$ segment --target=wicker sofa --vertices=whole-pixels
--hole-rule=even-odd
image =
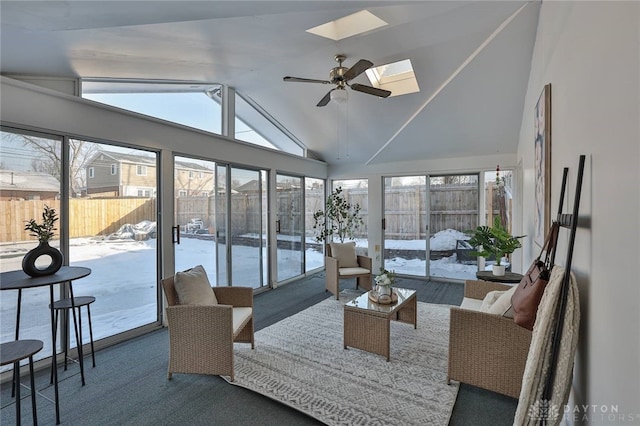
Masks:
[[[508,290],[511,286],[498,283],[479,281],[466,281],[463,304],[459,307],[451,307],[450,316],[449,359],[447,381],[454,380],[489,390],[515,398],[519,398],[523,375],[532,335],[531,331],[518,325],[510,318],[478,311],[482,301],[488,292],[496,290]]]

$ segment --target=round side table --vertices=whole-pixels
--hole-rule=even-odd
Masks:
[[[518,273],[510,272],[505,272],[505,275],[499,276],[493,275],[493,271],[478,271],[476,274],[477,279],[486,281],[506,283],[519,283],[523,277],[523,275]]]

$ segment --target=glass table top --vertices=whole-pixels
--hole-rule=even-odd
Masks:
[[[345,307],[355,308],[378,312],[384,313],[388,313],[392,312],[404,303],[404,302],[416,294],[416,290],[397,288],[392,288],[393,292],[397,295],[398,299],[396,303],[390,304],[380,304],[373,301],[369,298],[368,292],[363,294],[355,299],[346,303]]]

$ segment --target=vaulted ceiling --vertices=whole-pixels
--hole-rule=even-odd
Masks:
[[[1,1],[0,65],[2,73],[56,76],[183,80],[221,83],[230,86],[260,105],[302,142],[318,158],[328,162],[370,164],[397,161],[515,153],[518,139],[538,17],[539,2],[507,1],[45,1]],[[382,99],[351,90],[345,112],[332,103],[323,108],[315,106],[331,87],[326,85],[282,82],[285,75],[327,80],[330,69],[337,65],[332,58],[338,53],[347,55],[346,68],[363,57],[379,65],[410,58],[421,92]],[[365,9],[387,22],[387,26],[335,42],[306,32],[309,28]],[[352,81],[370,86],[364,73]]]

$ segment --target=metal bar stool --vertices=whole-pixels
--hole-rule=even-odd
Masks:
[[[36,395],[33,366],[33,355],[38,352],[43,348],[43,342],[39,340],[25,340],[27,339],[8,342],[0,344],[0,366],[2,366],[13,363],[13,377],[15,389],[16,403],[16,424],[21,425],[21,409],[20,404],[21,400],[20,393],[20,361],[26,358],[29,358],[29,367],[31,391],[33,422],[34,426],[37,426]]]
[[[74,310],[73,314],[74,326],[76,340],[76,345],[78,346],[82,345],[82,321],[80,315],[82,306],[86,306],[89,326],[91,352],[93,367],[96,367],[95,359],[90,306],[95,301],[95,297],[91,296],[80,296],[72,298],[57,300],[51,307],[55,312],[54,324],[57,330],[59,313],[61,310],[66,312],[74,307],[77,309],[77,317]],[[65,371],[67,370],[68,350],[68,339],[65,339],[64,346],[64,355],[65,353],[64,367]],[[84,385],[84,365],[83,360],[80,356],[79,361],[81,372],[82,385]],[[51,383],[53,380],[53,371],[51,374]]]

